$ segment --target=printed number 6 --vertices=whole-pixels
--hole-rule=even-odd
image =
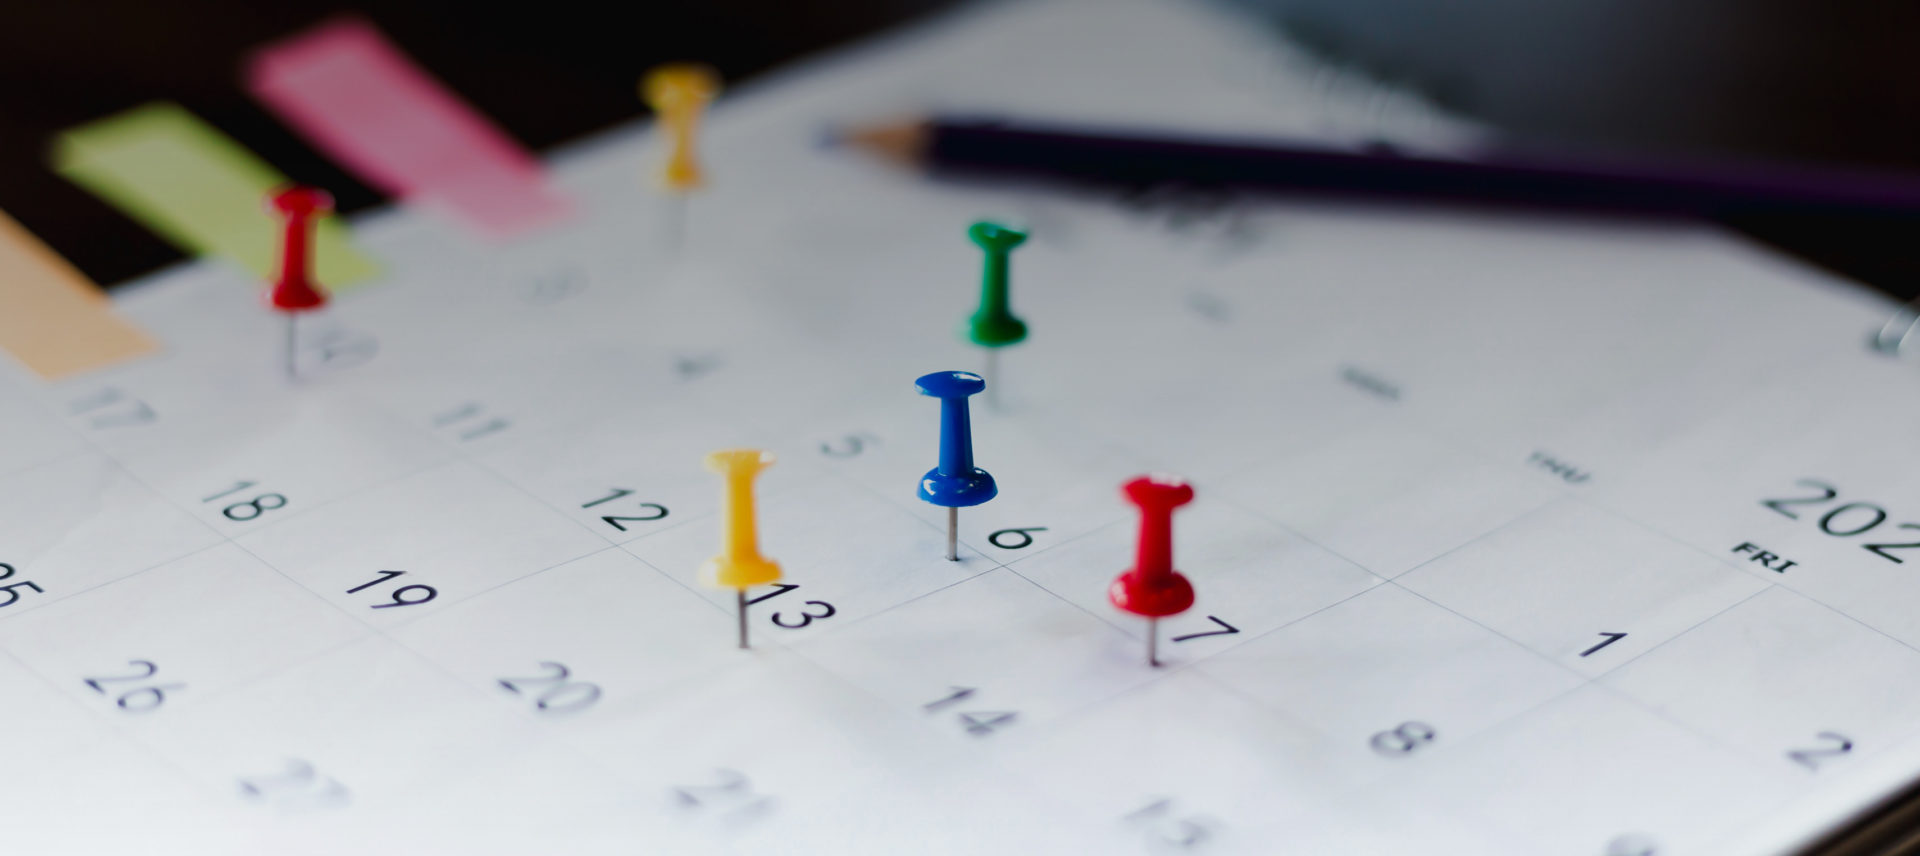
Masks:
[[[809,611],[803,611],[800,622],[794,623],[789,623],[783,619],[783,613],[776,612],[772,614],[771,621],[776,625],[784,628],[793,629],[801,628],[809,625],[816,619],[823,619],[833,617],[836,613],[836,609],[831,604],[820,601],[806,601],[804,605],[822,607],[825,611],[817,614]]]

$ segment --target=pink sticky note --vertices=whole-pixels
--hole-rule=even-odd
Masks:
[[[558,219],[569,211],[568,201],[549,186],[538,161],[505,133],[406,57],[369,22],[352,17],[335,20],[259,50],[250,60],[246,74],[248,89],[297,132],[370,184],[396,197],[444,206],[491,236],[510,236]]]

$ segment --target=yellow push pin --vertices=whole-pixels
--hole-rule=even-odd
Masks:
[[[684,238],[685,195],[705,185],[705,178],[695,154],[695,134],[704,110],[721,89],[718,74],[708,66],[690,63],[673,63],[653,68],[640,82],[640,95],[655,113],[668,136],[668,154],[660,169],[659,181],[675,201],[672,215],[673,245],[677,248]]]
[[[753,485],[758,474],[776,460],[771,453],[753,449],[728,449],[711,453],[704,458],[707,468],[724,476],[721,524],[722,544],[720,553],[702,565],[700,572],[701,580],[708,585],[736,589],[740,648],[748,649],[747,588],[776,582],[782,577],[780,565],[759,554]]]

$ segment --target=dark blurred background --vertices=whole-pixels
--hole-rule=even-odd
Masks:
[[[572,0],[493,4],[428,0],[80,0],[72,3],[7,0],[0,21],[0,206],[100,283],[113,284],[180,258],[172,247],[47,168],[45,147],[56,132],[153,99],[177,101],[297,179],[327,187],[345,212],[377,204],[382,198],[294,137],[241,90],[238,67],[247,50],[346,11],[363,12],[415,59],[527,145],[539,150],[643,114],[635,83],[646,69],[664,61],[692,59],[710,63],[732,82],[950,4],[950,0],[692,0],[688,2],[595,3]]]
[[[1246,0],[1321,55],[1362,68],[1374,77],[1415,87],[1441,105],[1492,124],[1522,141],[1548,146],[1625,150],[1654,157],[1776,159],[1920,172],[1920,88],[1915,87],[1915,42],[1920,39],[1920,3],[1847,0]],[[1920,296],[1920,255],[1906,250],[1920,222],[1780,216],[1744,219],[1726,224],[1811,261],[1905,299]]]
[[[332,188],[345,211],[376,204],[380,198],[303,145],[241,92],[235,69],[246,50],[344,11],[364,12],[418,60],[529,146],[540,149],[642,114],[633,85],[644,68],[673,58],[706,60],[735,81],[944,7],[956,0],[704,0],[700,2],[605,4],[568,0],[496,5],[408,0],[238,2],[234,0],[86,0],[54,4],[10,0],[0,31],[0,205],[102,283],[118,282],[178,258],[170,247],[45,168],[44,148],[54,132],[152,99],[176,100],[297,178]],[[1920,92],[1911,83],[1911,42],[1920,32],[1920,4],[1778,0],[1238,0],[1330,60],[1423,92],[1442,105],[1541,144],[1702,157],[1783,158],[1892,169],[1920,169]],[[1912,224],[1778,218],[1730,224],[1824,265],[1902,296],[1920,282],[1920,262],[1902,251]]]

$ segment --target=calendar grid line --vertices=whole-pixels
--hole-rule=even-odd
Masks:
[[[967,546],[980,560],[990,563],[991,567],[949,584],[842,624],[841,627],[852,626],[862,620],[884,614],[889,611],[955,585],[975,579],[1004,567],[1001,563],[975,548]],[[694,595],[698,599],[724,613],[728,612],[725,606],[715,603],[680,577],[659,567],[635,551],[631,546],[644,539],[637,538],[613,545]],[[937,532],[938,528],[892,503],[891,499],[854,478],[838,472],[828,471],[823,475],[838,483],[871,496],[885,499],[906,517]],[[691,525],[701,521],[714,519],[714,515],[708,514],[688,519],[683,525]],[[791,645],[781,641],[782,646],[791,649]]]
[[[45,605],[57,603],[130,580],[149,572],[227,545],[225,541],[214,542],[118,577],[71,591],[60,597],[45,601]],[[17,613],[0,615],[0,624],[23,615],[28,615],[42,606]]]
[[[52,467],[92,455],[98,454],[91,446],[78,448],[46,458],[37,459],[20,465],[5,471],[0,471],[0,480],[6,480],[25,475],[44,467]],[[63,429],[74,430],[59,420]]]
[[[1589,497],[1576,497],[1577,501],[1589,508],[1657,536],[1673,545],[1712,560],[1717,566],[1728,567],[1746,571],[1740,564],[1729,560],[1724,555],[1702,548],[1650,523],[1622,514],[1616,510]],[[1778,583],[1775,579],[1748,574],[1770,585]]]
[[[1538,507],[1478,536],[1471,540],[1431,558],[1395,577],[1386,579],[1386,583],[1420,599],[1430,605],[1466,621],[1547,663],[1577,678],[1580,683],[1573,689],[1598,684],[1611,693],[1618,693],[1598,680],[1608,672],[1590,677],[1571,667],[1517,640],[1486,625],[1478,620],[1464,614],[1404,585],[1399,579],[1456,552],[1492,536],[1549,507],[1554,502],[1550,500]],[[1749,600],[1769,589],[1763,588],[1733,605],[1723,609],[1708,618],[1698,622],[1688,628],[1689,631]],[[1744,756],[1743,752],[1716,739],[1710,739],[1689,727],[1685,730],[1701,739],[1705,739],[1717,746]],[[1659,650],[1679,635],[1676,635],[1654,646],[1636,656],[1641,656]],[[1628,699],[1636,706],[1667,719],[1665,715],[1648,707],[1645,703],[1635,699]],[[1257,509],[1248,509],[1242,509],[1259,515]],[[1491,726],[1481,733],[1487,733],[1493,730]],[[1284,526],[1286,524],[1274,521],[1278,525]],[[1373,591],[1377,586],[1367,590]]]
[[[373,636],[413,659],[454,686],[458,687],[478,704],[497,707],[498,697],[469,683],[438,661],[378,628],[371,628]],[[590,753],[584,752],[571,742],[543,733],[542,738],[552,748],[566,753],[572,762],[597,769],[625,780],[630,780],[628,775],[618,767],[607,764]],[[508,714],[518,722],[540,723],[539,714],[520,709]],[[364,643],[368,639],[362,638],[354,644]]]
[[[1593,681],[1599,681],[1654,653],[1705,626],[1718,618],[1775,589],[1780,587],[1774,584],[1768,584],[1746,596],[1713,612],[1670,636],[1658,644],[1631,656],[1608,669],[1594,676]]]
[[[215,690],[196,692],[195,697],[200,700],[195,704],[203,704],[239,693],[261,682],[273,679],[282,671],[324,659],[341,651],[366,642],[373,636],[369,633],[362,633],[316,651],[287,661],[276,670],[253,675]]]
[[[707,604],[723,615],[728,614],[725,606],[714,603],[710,600],[697,589],[679,577],[666,571],[636,553],[625,543],[610,545],[613,549],[618,549],[695,597],[699,601]]]
[[[164,503],[172,506],[219,539],[211,548],[223,545],[231,545],[252,557],[302,591],[330,606],[332,604],[306,586],[300,584],[276,566],[266,562],[244,546],[238,543],[233,536],[220,530],[193,513],[191,508],[183,507],[137,474],[116,455],[77,427],[68,426],[128,479],[144,489]],[[184,557],[177,557],[172,561],[152,566],[138,573],[144,574]],[[121,579],[130,578],[136,575],[129,575]]]
[[[378,401],[369,400],[366,405],[385,414],[397,424],[406,426],[422,435],[439,443],[452,457],[451,462],[457,462],[483,473],[592,535],[607,542],[606,547],[589,552],[471,593],[455,602],[461,602],[573,562],[601,553],[610,548],[619,548],[631,555],[626,546],[647,536],[645,534],[623,541],[613,541],[564,509],[554,505],[512,479],[483,460],[481,454],[445,439],[415,425],[404,416]],[[501,447],[536,442],[540,437],[556,434],[593,423],[619,410],[617,405],[610,406],[575,421],[518,437]],[[644,564],[692,592],[691,587],[634,555]],[[423,472],[435,468],[430,466],[419,471]]]
[[[1877,635],[1916,653],[1920,653],[1920,646],[1906,641],[1866,622],[1851,614],[1807,592],[1778,580],[1762,578],[1749,574],[1770,587],[1779,587],[1846,619]],[[1738,563],[1687,542],[1670,533],[1643,522],[1632,520],[1604,506],[1588,503],[1594,508],[1619,519],[1626,520],[1673,543],[1712,559],[1717,565],[1746,571]]]
[[[1401,585],[1396,581],[1391,581],[1395,585],[1432,605],[1470,622],[1549,663],[1579,678],[1582,686],[1595,686],[1632,704],[1643,711],[1656,716],[1700,739],[1742,757],[1747,756],[1744,750],[1671,718],[1662,711],[1640,699],[1625,694],[1601,680],[1612,670],[1590,677],[1468,616]],[[1676,636],[1667,639],[1651,647],[1640,656],[1660,650],[1673,641]],[[1763,588],[1733,606],[1744,604],[1768,590]],[[1688,627],[1688,632],[1708,622],[1708,618]],[[1731,610],[1731,606],[1716,613],[1714,617]]]
[[[820,635],[829,636],[892,612],[898,609],[939,594],[964,584],[982,579],[992,574],[1008,569],[1002,565],[997,565],[984,571],[947,583],[927,592],[915,595],[907,599],[867,614],[853,617],[832,631],[823,631]],[[793,643],[782,643],[784,647],[797,650],[807,642],[804,638]]]
[[[373,632],[373,634],[382,638],[394,645],[413,654],[418,660],[426,664],[456,683],[466,686],[466,684],[457,677],[448,672],[436,662],[423,653],[416,650],[395,639],[381,628],[366,624],[363,620],[362,625]],[[1123,691],[1099,700],[1091,701],[1062,712],[1056,723],[1056,727],[1063,727],[1077,716],[1082,715],[1088,710],[1094,709],[1104,702],[1109,702],[1114,698],[1120,697],[1133,690],[1138,689],[1143,689],[1158,683],[1157,679],[1129,688]],[[1020,560],[1016,559],[1011,562],[1004,563],[996,562],[988,557],[984,554],[979,554],[982,558],[994,563],[995,567],[976,575],[955,582],[947,586],[943,586],[941,590],[953,586],[957,585],[962,582],[978,579],[986,574],[998,569],[1005,568],[1031,585],[1044,591],[1058,599],[1065,601],[1071,604],[1072,602],[1061,596],[1057,593],[1020,573],[1011,566]],[[1156,678],[1172,674],[1177,671],[1186,670],[1191,670],[1198,671],[1202,677],[1212,683],[1220,685],[1225,687],[1236,694],[1244,696],[1245,694],[1228,684],[1219,680],[1205,670],[1203,662],[1197,660],[1190,663],[1182,664],[1172,670],[1168,670]],[[470,455],[460,455],[461,459],[474,466],[487,472],[498,480],[506,482],[515,489],[523,493],[531,494],[517,484],[512,482],[502,474],[490,467],[485,466],[476,462]],[[467,600],[493,590],[504,587],[513,583],[544,572],[558,566],[559,565],[553,565],[535,572],[517,577],[513,579],[488,588],[484,590],[471,593],[461,600]],[[573,752],[569,752],[570,757],[574,757],[576,762],[583,762],[592,763],[596,766],[606,770],[622,778],[627,778],[617,769],[612,769],[603,764],[598,763],[597,760],[590,757],[581,757]],[[1293,531],[1290,527],[1285,526],[1285,524],[1270,520],[1263,515],[1253,512],[1258,516],[1272,524],[1277,525],[1305,541],[1325,550],[1324,545],[1315,544],[1312,539]],[[230,536],[201,521],[207,528],[215,532],[216,535],[220,536],[223,542],[228,543],[233,543],[238,547],[250,555],[254,555],[251,551],[246,549],[243,545],[239,545],[235,540],[235,536]],[[1107,524],[1089,532],[1080,534],[1074,539],[1069,539],[1053,546],[1062,546],[1080,538],[1084,538],[1096,532],[1101,531],[1115,525],[1119,525],[1120,521]],[[604,547],[594,551],[587,555],[594,555],[616,546],[622,548],[622,551],[631,555],[632,551],[627,543],[619,543],[615,544],[610,544]],[[792,645],[781,643],[782,648],[793,652],[795,655],[812,662],[811,658],[807,656],[803,650]],[[873,493],[872,489],[856,480],[850,479],[838,474],[834,476],[842,480],[858,486],[862,490]],[[635,558],[670,579],[675,579],[676,584],[681,584],[684,588],[684,583],[682,583],[672,575],[668,574],[637,556]],[[1412,592],[1396,581],[1396,580],[1384,578],[1377,574],[1371,574],[1379,581],[1391,583],[1400,588],[1419,596],[1417,592]],[[844,684],[850,683],[844,679],[833,673],[832,669],[824,667],[817,663],[813,665],[818,669],[834,676],[837,681]],[[1466,546],[1464,543],[1461,547],[1457,547],[1418,565],[1413,568],[1408,569],[1409,572],[1418,568],[1454,551]],[[1375,590],[1378,586],[1380,582],[1377,582],[1363,591],[1342,599],[1340,602],[1344,602],[1367,592]],[[1125,633],[1124,629],[1116,627],[1107,619],[1097,615],[1093,615],[1096,619],[1120,632]],[[1364,568],[1364,566],[1345,557],[1339,555],[1336,551],[1326,550],[1330,555],[1334,555],[1358,567]],[[1307,615],[1281,626],[1289,626],[1312,615],[1332,606],[1330,605]],[[1492,733],[1497,730],[1498,724],[1491,725],[1480,735],[1476,735],[1476,737],[1484,736]],[[550,504],[540,500],[541,505],[565,516],[565,514]],[[109,459],[124,470],[124,465],[119,463],[117,459],[109,455]],[[271,568],[272,565],[259,557],[255,554],[254,558]],[[486,694],[480,692],[474,688],[474,695],[484,698]],[[577,560],[584,557],[575,557],[559,564],[565,564]],[[345,643],[340,647],[344,647],[364,640],[353,640],[353,642]],[[1590,679],[1582,682],[1582,686],[1598,681]],[[584,523],[576,520],[575,523],[591,531],[590,527],[586,527]],[[1092,613],[1080,607],[1076,603],[1075,608],[1087,613],[1092,615]],[[1519,644],[1501,634],[1496,634],[1514,644]],[[1283,710],[1278,713],[1290,721],[1292,719],[1286,715]],[[1265,635],[1281,628],[1273,628],[1273,629],[1262,633],[1261,636]],[[1471,743],[1475,738],[1470,736],[1467,741],[1463,741],[1463,745],[1467,743]],[[872,614],[877,616],[881,612],[890,611],[893,607],[889,607],[885,610]],[[1516,520],[1525,518],[1530,515],[1522,514]],[[860,692],[864,695],[872,696],[863,689]],[[220,545],[216,544],[202,549],[210,549]],[[302,588],[307,588],[294,581],[293,584]],[[1478,537],[1485,537],[1493,533],[1489,532]],[[1501,722],[1510,721],[1515,717],[1509,717],[1505,720]],[[1566,694],[1564,693],[1553,698],[1556,699],[1562,697]],[[1499,528],[1505,528],[1506,525],[1511,525],[1512,521],[1508,523]],[[1431,603],[1431,600],[1421,596],[1423,600],[1426,600]],[[1268,709],[1266,705],[1262,704],[1262,709]],[[920,521],[925,525],[932,526],[924,521]],[[1029,558],[1032,556],[1022,556],[1021,559]],[[920,520],[917,516],[910,515],[915,519]],[[1551,699],[1547,702],[1542,702],[1543,705],[1551,702]],[[1639,706],[1638,700],[1634,700],[1637,706]],[[1688,729],[1689,733],[1694,733],[1692,729]],[[1480,625],[1476,620],[1475,624],[1484,627],[1484,625]],[[1525,713],[1523,710],[1522,714],[1515,714],[1516,717]],[[128,477],[132,477],[132,473],[128,473]],[[236,688],[229,688],[230,692]],[[290,577],[288,582],[293,582]],[[904,605],[902,604],[897,604],[893,606]],[[187,774],[181,770],[183,775]],[[1242,510],[1248,510],[1243,507]],[[1480,540],[1477,537],[1475,541]],[[914,598],[915,601],[920,598]],[[1574,690],[1570,690],[1566,692],[1571,692]],[[1469,541],[1468,544],[1474,543]],[[572,519],[569,515],[568,519]],[[278,572],[278,568],[274,569]],[[1453,612],[1451,609],[1447,611]],[[1314,729],[1317,733],[1318,729]],[[156,495],[159,495],[156,490]],[[284,573],[281,574],[284,578]],[[857,685],[854,685],[857,690]],[[1524,648],[1527,646],[1520,646]],[[332,650],[338,650],[337,648]],[[1467,620],[1472,621],[1472,619]]]
[[[458,675],[430,656],[389,633],[387,629],[361,620],[343,607],[326,600],[329,605],[359,621],[370,635],[353,640],[351,644],[362,644],[370,638],[376,638],[409,655],[452,684],[467,690],[469,695],[481,704],[492,705],[498,700],[493,695],[469,684]],[[567,741],[551,740],[576,763],[583,763],[624,780],[630,780],[630,776],[618,767],[608,765],[589,753],[584,753]],[[520,721],[539,722],[539,715],[521,709],[514,714]],[[587,555],[595,555],[615,549],[621,545],[608,544]],[[539,573],[585,558],[581,555],[534,573]],[[493,588],[500,588],[525,579],[530,575],[523,575]],[[291,583],[303,589],[307,588],[289,579]],[[271,568],[271,564],[259,559],[264,564]],[[470,597],[455,602],[466,602]],[[352,645],[342,645],[342,649]]]
[[[103,729],[125,744],[132,747],[148,759],[171,771],[182,783],[203,795],[211,802],[215,801],[215,789],[167,754],[156,749],[134,731],[131,725],[81,702],[72,696],[58,683],[23,661],[10,651],[0,648],[0,656],[16,664],[22,671],[38,680],[65,704],[78,711],[92,722],[95,728]],[[263,825],[259,820],[250,818],[249,823],[256,827]]]
[[[237,540],[229,540],[231,544],[284,578],[290,583],[306,591],[348,617],[365,626],[385,634],[382,626],[374,624],[346,607],[328,599],[313,587],[303,584]],[[587,553],[574,556],[483,590],[489,591],[522,579],[604,552],[614,545],[608,545],[596,548]],[[477,591],[449,600],[445,608],[468,601],[483,592]],[[419,620],[424,616],[398,618],[391,626],[401,627]]]
[[[1370,574],[1384,582],[1392,582],[1497,534],[1551,504],[1551,499],[1463,542],[1419,562],[1396,574],[1383,573],[1331,547],[1296,529],[1287,523],[1230,496],[1224,496],[1220,499],[1245,513],[1283,530],[1291,536]]]
[[[1509,636],[1470,616],[1466,615],[1400,583],[1396,580],[1388,580],[1390,584],[1430,605],[1471,623],[1483,630],[1534,656],[1538,659],[1574,676],[1585,682],[1591,680],[1577,670]]]
[[[316,502],[306,502],[296,508],[290,504],[291,513],[276,516],[272,521],[257,517],[259,524],[254,526],[246,526],[240,534],[232,537],[242,537],[265,531],[306,514],[355,499],[455,463],[455,459],[449,458],[418,466],[374,483],[358,486],[333,497]],[[174,503],[169,504],[198,519],[195,508]],[[221,532],[216,525],[208,523],[209,528]]]
[[[1521,720],[1539,710],[1557,703],[1586,689],[1586,684],[1580,683],[1558,690],[1511,713],[1486,724],[1469,735],[1440,748],[1450,754],[1458,754],[1478,742],[1492,739],[1503,731],[1506,725]],[[1297,718],[1283,708],[1251,694],[1234,684],[1210,673],[1203,666],[1196,668],[1196,672],[1212,683],[1265,711],[1276,713],[1289,722],[1297,722]],[[1308,723],[1299,723],[1301,727],[1307,728],[1326,739],[1329,745],[1334,745],[1334,738],[1323,730]],[[1352,786],[1351,791],[1362,791],[1372,786],[1371,782]]]
[[[1112,528],[1125,525],[1127,521],[1124,516],[1116,516],[1114,519],[1060,541],[1044,549],[1031,554],[1024,554],[1003,563],[1009,568],[1021,562],[1028,561],[1052,551],[1074,544]]]
[[[449,672],[430,657],[423,653],[412,648],[399,641],[393,637],[383,629],[366,623],[362,621],[362,625],[372,631],[374,635],[378,636],[397,647],[407,651],[415,656],[415,658],[447,677],[448,679],[465,686],[467,685],[456,676]],[[970,580],[978,579],[982,576],[995,570],[1003,568],[1007,569],[1028,583],[1048,593],[1061,600],[1067,600],[1067,599],[1043,585],[1027,577],[1011,567],[1018,559],[1013,560],[1013,562],[1000,563],[988,558],[984,553],[979,554],[982,558],[994,563],[994,567],[977,575],[971,576],[965,579],[957,581],[947,586],[943,586],[941,590]],[[1135,689],[1142,689],[1158,682],[1158,679],[1131,687],[1121,693],[1119,693],[1101,700],[1093,701],[1075,707],[1067,711],[1063,711],[1057,722],[1062,725],[1071,721],[1075,716],[1080,715],[1087,710],[1093,709],[1099,705],[1102,701],[1108,701],[1112,698],[1119,697]],[[460,454],[465,450],[457,450],[456,453],[460,459],[488,473],[498,480],[504,482],[514,489],[524,494],[532,496],[531,492],[521,487],[493,468],[480,463],[474,459],[474,456],[467,454]],[[1182,664],[1175,669],[1167,671],[1158,677],[1164,677],[1177,671],[1190,669],[1199,671],[1203,677],[1213,683],[1219,684],[1240,695],[1245,695],[1240,691],[1221,681],[1206,672],[1201,661],[1197,660],[1190,663]],[[203,521],[199,521],[218,536],[226,543],[233,543],[237,547],[251,555],[257,560],[278,572],[280,571],[260,557],[254,554],[243,545],[238,544],[236,540],[236,536],[229,535],[208,524]],[[553,565],[548,567],[501,583],[484,590],[473,592],[466,597],[462,599],[463,601],[511,584],[559,566],[560,565]],[[135,481],[144,485],[145,484],[131,473],[126,471],[125,465],[119,462],[117,458],[107,453],[101,448],[101,454],[106,457],[125,472],[128,477],[136,479]],[[600,548],[587,555],[595,555],[615,546],[621,547],[622,551],[632,555],[632,551],[629,547],[629,543],[616,543]],[[1396,580],[1382,577],[1378,574],[1372,574],[1379,580],[1391,583],[1404,590],[1414,594],[1431,603],[1433,602],[1416,592],[1412,592]],[[835,474],[836,477],[849,483],[856,485],[863,490],[872,493],[877,493],[867,486],[854,479],[847,478],[843,475]],[[781,643],[781,648],[794,652],[795,655],[812,662],[810,658],[800,649],[785,643]],[[670,579],[675,579],[675,583],[686,586],[672,575],[668,574],[637,556],[634,557],[639,560],[644,564]],[[1410,572],[1458,549],[1468,545],[1464,544],[1450,550],[1424,562],[1407,570]],[[1269,520],[1270,523],[1281,526],[1284,529],[1305,541],[1309,543],[1314,543],[1313,540],[1293,531],[1290,527],[1285,526],[1285,524]],[[533,497],[543,506],[571,520],[571,516],[567,515],[559,509],[544,501],[537,497]],[[1374,585],[1370,585],[1367,589],[1343,599],[1341,603],[1358,596],[1368,591],[1372,591],[1378,587],[1378,581]],[[1326,550],[1330,555],[1334,555],[1358,567],[1364,568],[1364,566],[1345,557],[1339,555],[1336,551]],[[1125,632],[1123,628],[1114,627],[1113,623],[1105,618],[1095,615],[1094,617],[1111,627],[1120,632]],[[576,757],[576,761],[584,761],[590,763],[595,763],[596,766],[600,766],[604,769],[608,769],[604,765],[596,763],[597,759]],[[1074,539],[1070,539],[1053,546],[1063,546],[1071,541],[1086,537],[1093,532],[1082,533]],[[1498,727],[1498,725],[1491,725],[1480,735],[1476,735],[1476,737],[1493,733]],[[1117,525],[1121,521],[1116,521],[1097,528],[1092,532],[1100,531],[1112,526]],[[833,674],[833,670],[824,667],[817,663],[814,663],[815,667],[829,674]],[[388,483],[401,480],[397,478],[381,485],[371,486],[363,490],[371,490]],[[877,615],[883,612],[888,611],[902,604],[897,604],[872,614]],[[1589,684],[1598,682],[1597,679],[1587,679],[1582,682],[1582,686]],[[1281,627],[1288,626],[1299,621],[1311,616],[1303,616],[1299,619],[1296,619]],[[487,694],[481,692],[474,688],[474,695],[484,698]],[[1501,634],[1495,633],[1512,644],[1520,644]],[[584,557],[575,557],[558,564],[566,564]],[[575,520],[576,525],[580,525],[582,528],[592,530],[580,521]],[[289,577],[286,578],[295,585],[305,589],[306,587],[294,581]],[[834,676],[839,682],[845,684],[849,683],[843,678],[839,678],[836,674]],[[616,769],[609,769],[607,771],[620,776],[620,771]],[[1259,635],[1263,636],[1281,628],[1275,628]],[[355,640],[352,642],[343,644],[340,648],[363,640]],[[1092,613],[1080,607],[1076,603],[1075,608],[1079,609],[1083,612]],[[1628,699],[1633,702],[1638,706],[1645,707],[1636,700]],[[1485,626],[1471,619],[1466,619],[1484,628]],[[1511,525],[1512,521],[1504,525],[1492,531],[1497,531],[1505,526]],[[1315,543],[1315,546],[1325,550],[1326,548],[1322,545]],[[1524,514],[1515,519],[1523,519],[1529,515]],[[1480,536],[1482,538],[1492,534],[1491,531]],[[220,545],[216,544],[202,549],[210,549]],[[1463,743],[1469,743],[1476,738],[1468,738],[1468,741],[1463,741]],[[164,497],[164,495],[155,490],[155,495]],[[1515,717],[1509,717],[1501,722],[1510,721]],[[1312,614],[1317,614],[1318,612],[1330,607],[1323,607],[1322,610],[1317,610]],[[859,690],[865,695],[872,695],[863,690]],[[1686,730],[1690,733],[1695,733],[1700,736],[1690,728]],[[421,469],[420,471],[433,468],[430,466]],[[1446,610],[1457,615],[1459,614],[1450,609]],[[1021,559],[1027,558],[1031,558],[1031,556],[1022,556]],[[1269,519],[1262,515],[1258,515],[1263,519]],[[1556,699],[1564,696],[1564,692],[1561,696],[1555,696]],[[570,756],[574,756],[576,753],[569,752]],[[918,516],[908,515],[913,517],[918,520]],[[1280,711],[1281,715],[1285,716],[1284,711]],[[287,577],[284,573],[280,572],[283,577]],[[228,691],[233,691],[235,688],[229,688]],[[923,520],[923,524],[931,526]],[[1262,709],[1267,709],[1265,705],[1262,705]],[[91,438],[87,438],[90,443],[92,442]],[[1543,705],[1550,702],[1542,702]],[[1480,540],[1477,537],[1474,541]],[[1611,692],[1611,688],[1606,688]],[[1243,507],[1242,510],[1248,510]],[[1468,544],[1474,543],[1469,541]],[[1521,647],[1526,648],[1523,644]],[[151,486],[147,487],[151,490]],[[337,499],[332,501],[338,501],[338,497]],[[1072,603],[1070,600],[1066,602]],[[1517,713],[1515,716],[1521,715]],[[1674,724],[1680,725],[1678,722]],[[126,576],[121,579],[126,579]],[[857,685],[854,686],[857,690]],[[1572,689],[1567,692],[1572,692]],[[1251,637],[1250,639],[1246,641],[1251,641]],[[185,774],[183,770],[182,774]],[[1465,616],[1460,617],[1465,618]]]
[[[1623,662],[1608,670],[1589,677],[1520,642],[1405,586],[1400,579],[1433,562],[1507,528],[1550,507],[1556,500],[1549,500],[1494,529],[1387,579],[1389,583],[1477,626],[1579,678],[1582,686],[1593,685],[1702,740],[1741,757],[1747,757],[1745,750],[1672,718],[1662,711],[1605,683],[1602,679],[1632,661]],[[1685,550],[1712,559],[1717,567],[1727,567],[1731,564],[1721,557],[1687,542],[1646,522],[1620,515],[1569,486],[1554,486],[1560,497],[1599,511],[1611,518],[1623,520]],[[1773,580],[1760,580],[1764,587],[1686,628],[1682,631],[1636,655],[1635,660],[1665,648],[1667,644],[1776,587],[1785,587]],[[1909,649],[1920,652],[1917,648],[1820,601],[1789,588],[1796,594]],[[1226,501],[1292,531],[1284,522],[1275,520],[1229,496]],[[1484,464],[1492,464],[1477,448],[1459,447]],[[1295,532],[1302,539],[1313,543],[1313,539],[1301,533]],[[1331,553],[1339,555],[1337,551],[1327,549]],[[1424,433],[1432,433],[1416,427]]]
[[[1671,715],[1646,701],[1596,678],[1589,682],[1593,687],[1665,722],[1669,725],[1721,750],[1744,759],[1757,765],[1762,759],[1753,756],[1746,750],[1696,726],[1675,718]]]
[[[242,544],[235,537],[222,532],[189,513],[190,517],[216,535],[220,540],[204,549],[214,549],[221,546],[230,545],[244,553],[272,571],[296,589],[321,602],[334,611],[340,613],[353,620],[367,634],[347,642],[327,653],[336,653],[353,645],[363,643],[369,638],[377,638],[398,649],[409,653],[454,684],[463,687],[467,687],[464,681],[431,658],[407,645],[391,635],[386,629],[368,622],[344,607],[334,603],[309,587],[298,582],[275,565]],[[146,488],[156,496],[178,508],[178,503],[173,502],[164,494],[155,490],[127,468],[118,458],[99,446],[98,442],[82,434],[82,439],[95,447],[99,454],[118,468],[130,479]],[[599,553],[618,546],[610,544],[592,551],[589,555]],[[169,761],[169,765],[192,779],[192,775]],[[578,556],[552,566],[554,567],[584,558],[584,556]],[[475,689],[473,694],[484,697],[486,695]],[[322,658],[317,655],[307,660],[309,662]],[[153,753],[153,749],[147,748],[148,752]],[[617,774],[618,770],[608,770]],[[523,579],[524,575],[513,580]],[[472,463],[462,460],[462,463]],[[80,429],[74,428],[77,433]]]

